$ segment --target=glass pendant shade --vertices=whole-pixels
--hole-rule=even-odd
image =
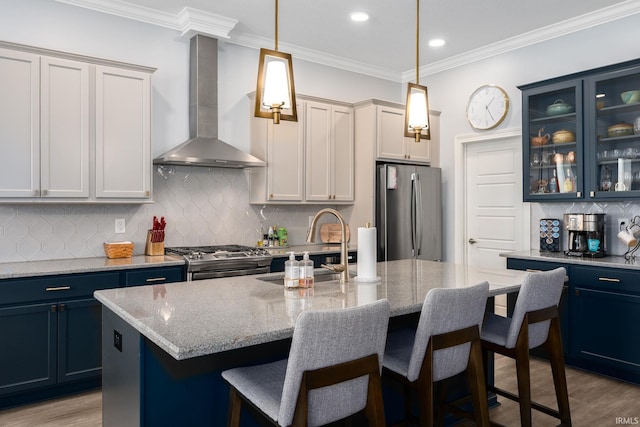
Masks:
[[[292,62],[291,55],[289,54],[267,49],[261,49],[256,94],[255,117],[272,118],[276,124],[281,120],[297,121],[297,114],[293,76]]]
[[[429,109],[427,87],[412,83],[408,83],[405,116],[405,136],[415,138],[415,142],[419,142],[421,138],[430,139]]]

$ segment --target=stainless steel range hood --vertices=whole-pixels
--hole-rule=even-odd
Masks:
[[[190,41],[190,68],[189,119],[190,139],[158,157],[153,160],[153,164],[164,165],[182,165],[237,168],[260,167],[266,166],[263,161],[228,144],[218,139],[218,119],[217,84],[218,67],[217,60],[218,52],[216,39],[196,34]]]

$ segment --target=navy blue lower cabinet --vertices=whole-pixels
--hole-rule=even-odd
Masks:
[[[2,334],[2,349],[0,353],[0,396],[8,394],[55,384],[57,379],[55,354],[50,351],[56,348],[57,332],[57,305],[53,303],[37,304],[0,308],[0,330]]]
[[[637,328],[640,323],[640,296],[626,293],[575,287],[572,304],[573,314],[572,322],[573,332],[571,338],[571,354],[577,361],[578,366],[607,375],[640,384],[640,342],[637,338]]]
[[[101,316],[102,304],[93,298],[69,301],[58,304],[58,382],[64,382],[93,377],[100,375],[102,363],[101,330]]]

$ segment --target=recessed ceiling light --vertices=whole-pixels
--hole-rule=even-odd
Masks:
[[[357,22],[363,22],[368,20],[369,18],[369,14],[365,12],[354,12],[350,14],[350,16],[351,20]]]
[[[444,45],[445,43],[446,42],[442,39],[433,39],[429,41],[429,46],[434,47],[439,47]]]

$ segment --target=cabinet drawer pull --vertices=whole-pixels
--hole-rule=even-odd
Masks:
[[[610,282],[619,283],[622,281],[619,279],[615,278],[599,277],[599,281]]]
[[[62,286],[58,287],[50,287],[46,288],[46,290],[47,292],[52,291],[58,291],[69,290],[72,288],[69,286]]]
[[[163,281],[167,280],[166,277],[158,277],[154,278],[148,278],[147,277],[146,282],[152,282]]]
[[[64,312],[65,310],[65,304],[59,304],[59,310],[60,312]]]
[[[528,268],[524,271],[529,272],[542,272],[542,270],[536,269],[532,269]]]

